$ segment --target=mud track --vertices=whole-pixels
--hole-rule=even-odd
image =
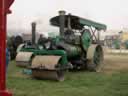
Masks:
[[[122,54],[105,54],[104,59],[105,57],[104,62],[104,64],[102,68],[101,72],[109,73],[118,72],[124,71],[128,71],[128,53],[127,55],[125,54],[126,55]]]

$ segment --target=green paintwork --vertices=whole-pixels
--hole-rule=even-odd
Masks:
[[[125,44],[125,48],[128,49],[128,40],[126,40],[124,44]]]
[[[118,39],[114,39],[116,40],[113,40],[113,45],[115,49],[120,49],[120,41]]]
[[[37,55],[54,55],[61,56],[61,61],[59,62],[63,65],[64,65],[68,64],[67,57],[67,55],[65,51],[63,50],[50,50],[42,49],[44,50],[34,49],[28,48],[24,48],[20,51],[30,52],[34,52],[32,53],[36,56]]]
[[[93,58],[93,63],[95,66],[99,66],[99,64],[101,64],[103,60],[104,56],[103,58],[103,51],[101,46],[99,44],[95,49],[94,54],[92,60]]]
[[[67,44],[67,43],[64,43],[64,47],[65,47],[65,49],[67,49],[68,50],[68,52],[66,52],[67,56],[70,58],[75,57],[75,56],[80,56],[82,51],[80,46],[77,45],[73,45],[73,44]],[[59,43],[62,43],[63,42],[63,39],[58,36],[52,39],[53,42],[55,45]],[[68,49],[67,48],[68,48]],[[53,50],[52,51],[53,51]]]
[[[106,30],[107,28],[108,27],[104,24],[98,23],[88,19],[83,18],[73,15],[70,16],[71,21],[71,25],[72,29],[81,29],[79,30],[83,29],[84,26],[93,27],[97,29],[98,30]],[[56,16],[50,19],[50,21],[51,25],[56,26],[60,27],[58,26],[60,26],[59,21],[59,16]],[[68,16],[70,15],[65,15],[65,25],[66,29],[68,25],[67,20],[68,22]]]
[[[76,57],[80,56],[82,51],[81,47],[77,45],[66,44],[63,46],[67,47],[64,49],[67,50],[67,56],[70,58]]]
[[[60,33],[63,33],[62,35],[60,34],[60,36],[54,36],[50,38],[49,37],[50,43],[50,47],[48,48],[41,49],[38,44],[37,44],[35,48],[33,48],[30,46],[32,48],[22,48],[21,52],[22,51],[29,52],[33,52],[34,57],[35,56],[40,55],[50,55],[61,56],[61,58],[58,63],[61,67],[62,68],[64,67],[61,65],[66,65],[67,68],[70,62],[71,63],[72,63],[73,67],[79,67],[77,68],[83,67],[83,65],[87,62],[85,62],[88,49],[91,46],[92,42],[92,38],[93,38],[89,30],[83,27],[94,27],[91,29],[95,29],[96,31],[105,30],[106,30],[106,25],[102,24],[86,19],[84,19],[80,17],[72,15],[67,15],[66,15],[62,17],[66,17],[61,21],[65,21],[63,22],[61,22],[60,17],[61,16],[57,16],[50,19],[51,26],[52,25],[60,27]],[[92,61],[96,64],[99,64],[100,60],[100,52],[99,50],[94,53],[94,57],[91,58],[95,61]],[[61,23],[63,26],[60,26]],[[70,23],[69,20],[69,18],[70,19]],[[73,62],[74,62],[75,62],[74,65]],[[77,63],[78,61],[78,64],[75,64]],[[85,57],[84,59],[82,58]],[[68,17],[70,16],[70,18]],[[78,35],[77,33],[78,31]]]
[[[68,54],[68,58],[69,56],[70,58],[80,56],[82,51],[80,47],[78,46],[71,46],[70,49],[71,47],[71,52],[67,53]],[[69,55],[69,53],[70,53],[70,54]]]
[[[80,18],[79,21],[80,23],[87,26],[96,28],[98,30],[106,30],[106,28],[107,28],[105,24],[98,23],[91,20]]]
[[[94,64],[98,65],[100,62],[100,52],[97,50],[95,50],[93,60]]]
[[[90,30],[85,30],[82,35],[81,38],[82,46],[85,51],[87,51],[87,50],[91,44],[92,43],[91,34],[89,31]]]

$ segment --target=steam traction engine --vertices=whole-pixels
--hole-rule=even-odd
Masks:
[[[104,30],[106,30],[106,25],[102,24],[86,19],[73,15],[69,14],[67,15],[66,16],[65,11],[59,11],[59,16],[56,16],[50,19],[50,21],[51,25],[59,27],[59,36],[55,37],[57,38],[52,38],[49,40],[50,44],[50,45],[43,48],[40,47],[41,45],[33,43],[31,47],[25,46],[21,48],[19,53],[17,55],[16,59],[17,65],[23,66],[22,65],[31,67],[32,71],[32,75],[37,78],[55,79],[58,80],[63,81],[64,79],[64,74],[65,70],[70,69],[86,69],[92,71],[98,71],[103,61],[103,49],[99,41],[99,31]],[[96,37],[96,33],[97,31],[97,35]]]

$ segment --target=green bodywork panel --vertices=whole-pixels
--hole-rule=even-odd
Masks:
[[[125,48],[128,49],[128,40],[127,40],[123,43],[125,44]]]
[[[71,51],[66,52],[67,56],[70,58],[77,56],[80,56],[81,52],[81,50],[80,46],[72,44],[64,43],[62,38],[58,36],[57,37],[52,39],[53,44],[56,45],[60,43],[62,43],[64,45],[65,49],[67,48],[71,48],[69,50]],[[53,51],[53,50],[52,49],[52,51]]]
[[[107,28],[105,24],[98,23],[91,20],[80,18],[79,21],[81,24],[91,27],[91,26],[97,29],[98,30],[106,30],[106,28]]]
[[[98,46],[99,47],[96,47],[93,58],[93,62],[97,65],[100,63],[101,57],[99,56],[102,56],[102,48]]]
[[[70,47],[71,51],[67,53],[69,58],[77,57],[80,56],[82,51],[80,46],[72,46]]]
[[[120,41],[118,39],[114,39],[116,40],[113,40],[113,44],[115,49],[120,49]]]
[[[61,59],[59,63],[63,65],[69,64],[68,63],[67,58],[67,55],[65,51],[63,50],[51,50],[41,49],[43,50],[38,49],[24,48],[20,51],[25,52],[33,52],[33,55],[36,55],[34,56],[39,55],[54,55],[61,56]]]
[[[107,28],[105,24],[100,24],[102,23],[95,22],[91,20],[82,18],[77,16],[72,15],[70,16],[71,24],[72,29],[76,29],[80,30],[83,29],[84,26],[93,27],[97,29],[98,30],[106,30]],[[50,19],[50,21],[51,25],[56,26],[60,27],[58,26],[60,26],[59,21],[59,16],[56,16]],[[66,29],[68,25],[68,19],[69,15],[65,15],[65,25]]]
[[[84,30],[86,31],[82,33],[81,40],[82,43],[81,43],[84,50],[87,51],[87,50],[92,43],[92,39],[91,34],[89,31],[90,30]]]

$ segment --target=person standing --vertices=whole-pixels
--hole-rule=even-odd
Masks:
[[[7,71],[8,66],[10,59],[10,53],[7,47],[6,49],[6,73]]]

